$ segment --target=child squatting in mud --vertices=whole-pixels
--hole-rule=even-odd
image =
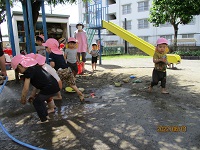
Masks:
[[[17,55],[12,59],[11,64],[12,68],[18,72],[24,75],[25,80],[24,81],[24,85],[22,91],[21,98],[21,102],[22,104],[26,104],[27,95],[28,93],[30,84],[32,84],[35,88],[40,90],[38,94],[34,96],[33,105],[40,119],[40,123],[48,122],[48,114],[46,106],[45,101],[47,101],[52,97],[58,92],[60,91],[59,85],[56,79],[49,73],[40,66],[37,61],[32,58],[23,56],[24,55]]]

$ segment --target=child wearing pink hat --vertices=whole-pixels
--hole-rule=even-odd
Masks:
[[[48,114],[47,109],[45,103],[45,101],[48,101],[48,99],[55,95],[60,89],[58,83],[55,78],[40,66],[39,66],[37,61],[29,57],[28,57],[21,55],[16,55],[16,56],[12,58],[11,63],[12,68],[18,72],[24,75],[25,81],[24,80],[24,85],[22,91],[21,98],[21,102],[22,104],[26,104],[26,99],[29,89],[30,84],[32,84],[35,88],[40,90],[40,91],[35,97],[33,103],[33,105],[40,119],[40,121],[41,123],[48,122]]]
[[[161,93],[164,94],[168,94],[168,91],[167,93],[165,86],[166,88],[166,71],[167,65],[169,65],[167,61],[167,53],[166,49],[167,51],[168,41],[164,38],[160,38],[157,40],[157,44],[153,58],[153,62],[155,63],[155,66],[153,70],[152,76],[152,80],[151,84],[149,88],[149,92],[152,92],[153,86],[157,85],[160,80],[161,82]]]
[[[62,89],[62,82],[59,77],[57,73],[54,68],[53,68],[49,65],[45,63],[46,61],[46,57],[43,56],[39,54],[38,54],[31,53],[24,56],[29,57],[30,57],[34,59],[38,62],[38,66],[39,65],[54,77],[57,81],[59,85],[59,88]],[[52,113],[55,112],[55,106],[56,108],[54,101],[54,99],[63,99],[62,98],[60,90],[57,94],[56,98],[55,97],[51,97],[47,102],[48,108],[48,113]],[[31,97],[30,95],[29,100],[30,102],[33,101],[33,100],[35,96],[36,91],[34,92],[32,92]],[[37,89],[33,89],[33,91],[35,90]]]
[[[77,40],[75,38],[71,37],[68,39],[68,47],[69,48],[65,49],[64,57],[67,63],[67,64],[71,69],[74,75],[74,77],[77,75],[78,71],[77,63],[75,62],[79,61],[77,54],[76,43],[77,45]]]
[[[46,50],[49,54],[49,58],[50,66],[54,68],[57,72],[62,82],[64,82],[64,81],[73,89],[74,89],[79,96],[81,103],[84,103],[84,96],[81,91],[77,88],[75,81],[75,79],[70,68],[68,68],[67,63],[66,63],[62,52],[59,48],[59,44],[57,40],[52,38],[50,38],[42,45],[46,47]]]

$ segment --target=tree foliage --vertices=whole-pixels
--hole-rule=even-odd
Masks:
[[[0,1],[0,24],[5,21],[6,11],[5,1],[1,0]]]
[[[43,0],[46,1],[49,5],[53,5],[54,7],[59,4],[63,4],[63,5],[67,3],[71,4],[75,4],[79,1],[77,0]],[[0,0],[0,24],[4,22],[6,19],[6,0]],[[42,0],[31,0],[32,2],[33,14],[35,13],[33,12],[38,12],[40,9],[41,4]],[[13,6],[13,2],[18,2],[25,3],[28,1],[26,0],[10,0],[10,5]],[[33,16],[33,20],[34,20],[38,21],[37,20],[36,18],[38,17]],[[90,1],[92,0],[82,0],[83,2]]]
[[[153,23],[154,26],[159,26],[160,24],[164,24],[167,22],[169,22],[174,28],[174,40],[175,42],[174,44],[176,47],[177,43],[178,25],[181,24],[186,24],[190,23],[195,15],[199,15],[200,13],[200,1],[194,0],[153,0],[153,2],[152,6],[150,10],[149,22]]]

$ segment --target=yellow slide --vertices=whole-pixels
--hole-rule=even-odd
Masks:
[[[115,24],[111,22],[109,22],[102,20],[102,27],[105,28],[110,31],[122,38],[133,45],[147,54],[151,56],[153,56],[155,51],[155,46],[145,41],[137,36],[126,30]],[[182,58],[178,55],[174,54],[167,54],[167,58],[169,63],[173,63],[177,64],[180,63],[181,59]]]

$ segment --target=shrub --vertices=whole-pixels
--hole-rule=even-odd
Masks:
[[[194,51],[186,51],[176,50],[178,51],[174,51],[173,54],[176,54],[182,56],[200,56],[200,50]]]

